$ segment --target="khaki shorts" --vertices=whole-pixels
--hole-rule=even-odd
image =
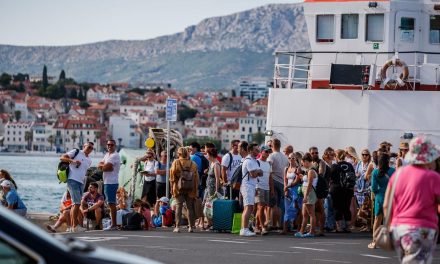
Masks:
[[[307,198],[307,203],[303,203],[309,205],[314,205],[317,201],[317,197],[315,192],[313,188],[312,188]],[[305,195],[307,188],[307,186],[302,186],[302,191]]]
[[[256,203],[269,204],[270,196],[270,192],[269,190],[257,189],[256,190],[256,194],[255,201]]]

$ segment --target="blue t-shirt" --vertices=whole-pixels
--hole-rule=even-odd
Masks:
[[[198,155],[203,155],[202,153],[198,152],[197,151],[194,155],[190,155],[190,159],[194,162],[196,163],[198,170],[199,175],[203,175],[202,166],[203,168],[201,157]]]
[[[6,196],[6,200],[8,204],[8,206],[12,204],[14,209],[26,209],[26,207],[18,195],[15,189],[11,189],[7,194]],[[13,205],[15,205],[16,203],[16,206]]]

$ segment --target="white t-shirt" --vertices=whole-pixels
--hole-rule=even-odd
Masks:
[[[240,165],[242,158],[240,154],[235,155],[230,152],[223,156],[221,163],[222,166],[227,168],[226,170],[227,174],[227,178],[228,182],[230,182],[233,174],[238,166]],[[231,157],[232,154],[232,161],[231,166],[232,167],[228,168],[230,163]]]
[[[257,184],[257,178],[254,178],[250,176],[248,172],[260,169],[256,159],[249,155],[245,159],[242,166],[242,176],[244,177],[242,180],[242,185],[248,185],[255,187]]]
[[[156,169],[156,164],[158,164],[158,162],[157,161],[153,159],[154,160],[146,160],[144,164],[144,171],[148,171],[150,173],[154,174]],[[144,175],[144,181],[152,181],[156,179],[156,175],[152,176],[148,176]]]
[[[118,184],[118,177],[120,166],[120,158],[119,153],[115,152],[111,153],[113,154],[108,153],[107,152],[102,160],[103,164],[110,163],[113,165],[113,170],[104,172],[103,173],[104,184]]]
[[[76,161],[77,160],[81,161],[81,165],[77,168],[75,163],[70,163],[69,168],[70,170],[68,178],[74,180],[83,184],[85,183],[85,177],[87,170],[91,165],[92,161],[89,156],[88,158],[82,150],[80,150],[75,158],[73,158],[75,154],[76,151],[77,150],[73,149],[66,154],[71,158]]]
[[[270,163],[266,161],[259,160],[260,166],[260,168],[263,172],[263,176],[257,178],[258,180],[258,184],[257,182],[256,188],[264,190],[270,190],[269,180],[270,174],[272,171],[272,169]]]
[[[278,152],[274,152],[272,153],[271,153],[268,159],[268,161],[272,164],[273,180],[279,183],[284,184],[284,172],[285,168],[289,165],[289,162],[287,158],[283,153]]]

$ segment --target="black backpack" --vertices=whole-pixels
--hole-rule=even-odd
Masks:
[[[242,166],[244,161],[240,163],[240,164],[235,170],[232,176],[231,181],[231,185],[233,189],[239,190],[243,179],[244,177],[248,176],[249,172],[245,173],[247,174],[243,176],[242,171]],[[260,166],[260,164],[258,160],[256,160],[259,166]],[[247,159],[251,159],[249,158],[245,158],[245,160]]]
[[[122,221],[122,229],[125,230],[141,230],[142,228],[142,223],[143,217],[140,213],[136,212],[131,212],[124,215],[123,214]]]
[[[65,183],[67,182],[70,171],[69,163],[67,162],[60,161],[57,167],[57,176],[59,183]],[[73,159],[77,156],[80,150],[76,148],[75,149],[75,153],[73,157],[71,158]]]
[[[340,175],[340,184],[342,188],[353,189],[356,183],[356,176],[354,171],[349,168],[350,166],[347,164],[341,164],[339,165],[341,170]]]
[[[328,183],[324,176],[322,176],[318,174],[318,179],[317,183],[316,188],[314,188],[318,199],[323,199],[327,197],[329,192],[329,190]]]
[[[206,169],[210,168],[209,167],[209,162],[207,158],[203,155],[203,154],[199,153],[194,154],[199,157],[201,159],[202,169],[201,168],[202,174],[205,174]]]

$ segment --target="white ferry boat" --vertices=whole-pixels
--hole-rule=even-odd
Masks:
[[[440,143],[440,0],[386,0],[372,1],[350,0],[306,0],[303,4],[311,50],[293,51],[275,51],[274,87],[270,89],[269,95],[267,125],[266,135],[272,135],[279,138],[285,143],[293,144],[296,150],[306,150],[311,146],[318,146],[322,151],[328,146],[339,148],[353,146],[360,150],[365,147],[376,149],[379,143],[385,140],[397,146],[404,133],[423,134],[431,135],[434,142]]]

